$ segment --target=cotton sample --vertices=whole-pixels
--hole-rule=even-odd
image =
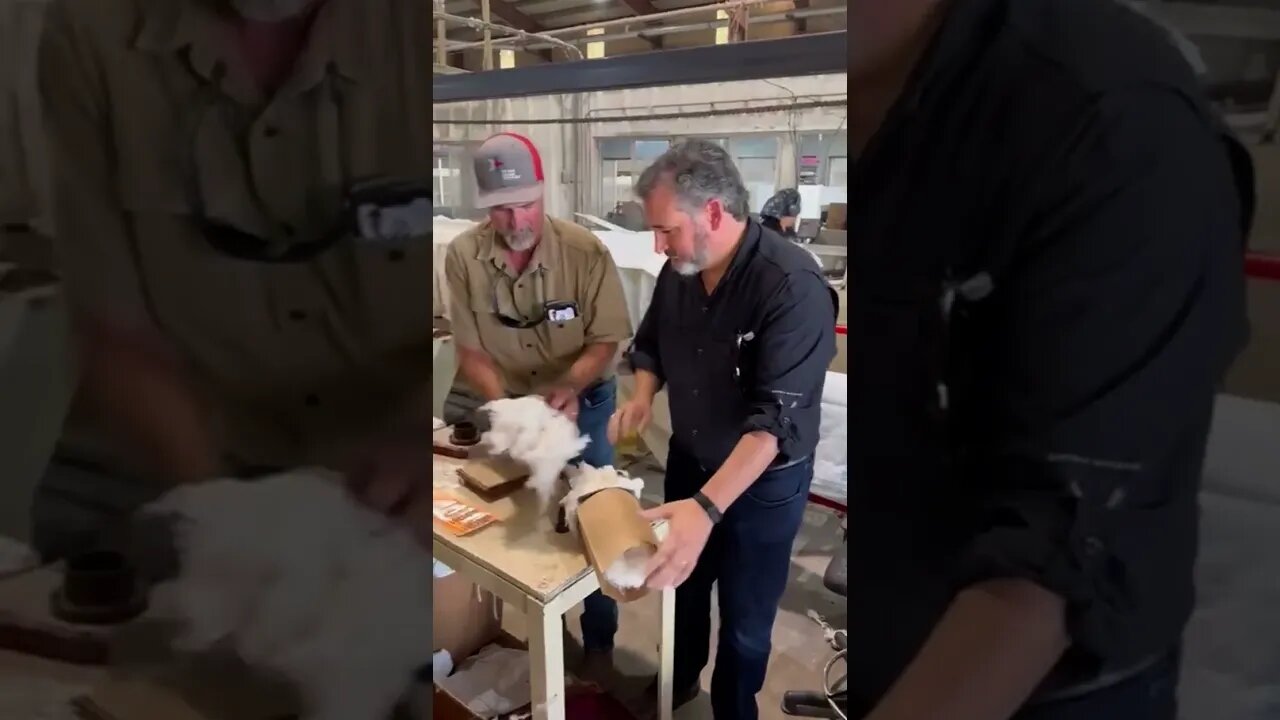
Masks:
[[[654,550],[649,546],[629,548],[611,564],[604,572],[606,580],[615,587],[624,590],[629,590],[642,587],[647,579],[646,569],[654,554]]]
[[[410,686],[414,672],[432,656],[431,599],[433,564],[429,551],[418,544],[409,530],[350,500],[338,476],[323,470],[300,470],[250,482],[224,480],[179,487],[143,509],[142,514],[172,518],[179,566],[177,577],[156,587],[152,607],[158,617],[177,621],[182,628],[174,648],[195,653],[223,646],[233,649],[248,665],[283,675],[297,686],[306,704],[305,720],[345,720],[386,717]]]
[[[490,428],[482,437],[482,443],[493,453],[506,455],[525,464],[530,470],[528,485],[533,488],[544,506],[550,503],[561,473],[573,458],[579,456],[589,443],[589,438],[579,433],[576,424],[562,413],[553,409],[539,396],[494,400],[480,407],[490,414]]]

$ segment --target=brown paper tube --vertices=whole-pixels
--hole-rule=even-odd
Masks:
[[[581,502],[577,515],[577,520],[586,553],[595,570],[604,594],[621,602],[630,602],[645,596],[649,590],[644,587],[623,590],[606,581],[605,571],[628,550],[646,547],[655,552],[658,545],[653,529],[641,514],[641,507],[636,497],[628,490],[615,488],[597,492]]]

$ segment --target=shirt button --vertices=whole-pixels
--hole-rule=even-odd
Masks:
[[[298,309],[294,309],[289,311],[289,319],[296,321],[302,321],[306,319],[309,315],[303,310]]]
[[[1086,556],[1095,557],[1103,553],[1105,549],[1104,543],[1097,536],[1090,536],[1084,539],[1084,549]]]
[[[268,138],[273,138],[279,135],[280,131],[279,128],[273,125],[266,125],[263,130],[263,135]]]
[[[405,252],[402,250],[397,249],[391,250],[388,254],[388,260],[391,262],[402,262],[405,258]]]
[[[692,391],[692,395],[696,397],[698,396],[700,392],[699,389],[693,389]]]
[[[692,436],[695,437],[699,434],[699,431],[697,429],[693,429],[691,433]]]
[[[526,349],[532,349],[534,345],[526,343],[528,344],[525,345]]]
[[[703,353],[703,349],[701,348],[697,348],[696,351],[696,353],[700,355]]]
[[[285,236],[291,238],[295,236],[297,232],[296,228],[292,225],[286,223],[281,226],[281,230]]]
[[[310,394],[305,397],[304,402],[307,407],[318,407],[320,404],[320,399],[318,395]]]

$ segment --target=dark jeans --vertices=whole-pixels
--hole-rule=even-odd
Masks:
[[[1096,691],[1082,697],[1037,705],[1024,709],[1013,720],[1177,720],[1177,691],[1180,669],[1179,654],[1175,652],[1134,676],[1111,686]]]
[[[1032,705],[1021,710],[1012,720],[1177,720],[1176,695],[1180,669],[1179,654],[1175,652],[1148,668],[1125,680],[1079,697]],[[870,712],[871,708],[861,707],[852,708],[851,718],[861,718]]]
[[[582,393],[578,419],[579,432],[590,437],[591,441],[578,461],[594,467],[608,466],[614,464],[614,449],[607,436],[608,423],[616,408],[616,380],[612,379],[598,383]],[[609,651],[613,648],[615,635],[618,628],[618,608],[615,601],[597,591],[586,598],[581,622],[584,650],[595,652]]]
[[[762,689],[771,652],[771,632],[788,579],[793,545],[803,520],[813,469],[812,460],[807,460],[766,473],[728,509],[721,523],[714,528],[690,578],[676,590],[674,683],[677,694],[696,686],[709,658],[710,643],[712,587],[717,585],[720,617],[716,661],[710,688],[714,717],[723,720],[754,720],[759,716],[756,695]],[[696,460],[673,447],[666,466],[666,501],[688,499],[708,482],[715,468],[702,468]]]

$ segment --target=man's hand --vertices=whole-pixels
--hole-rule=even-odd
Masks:
[[[561,385],[546,389],[541,394],[548,404],[554,409],[564,414],[570,419],[576,421],[579,413],[580,402],[578,392],[572,387]]]
[[[712,520],[704,509],[694,500],[688,499],[665,504],[644,512],[643,516],[647,521],[667,520],[667,536],[646,568],[646,585],[652,589],[662,589],[680,586],[690,575],[707,542],[713,526]]]
[[[652,414],[652,408],[649,402],[639,399],[632,399],[618,408],[610,419],[607,431],[610,443],[616,445],[620,440],[634,433],[640,433],[645,429],[651,420]]]
[[[431,485],[432,450],[430,442],[431,432],[428,427],[416,425],[384,435],[369,442],[358,450],[346,469],[348,488],[358,500],[372,509],[391,516],[400,516],[422,496],[428,496]]]

